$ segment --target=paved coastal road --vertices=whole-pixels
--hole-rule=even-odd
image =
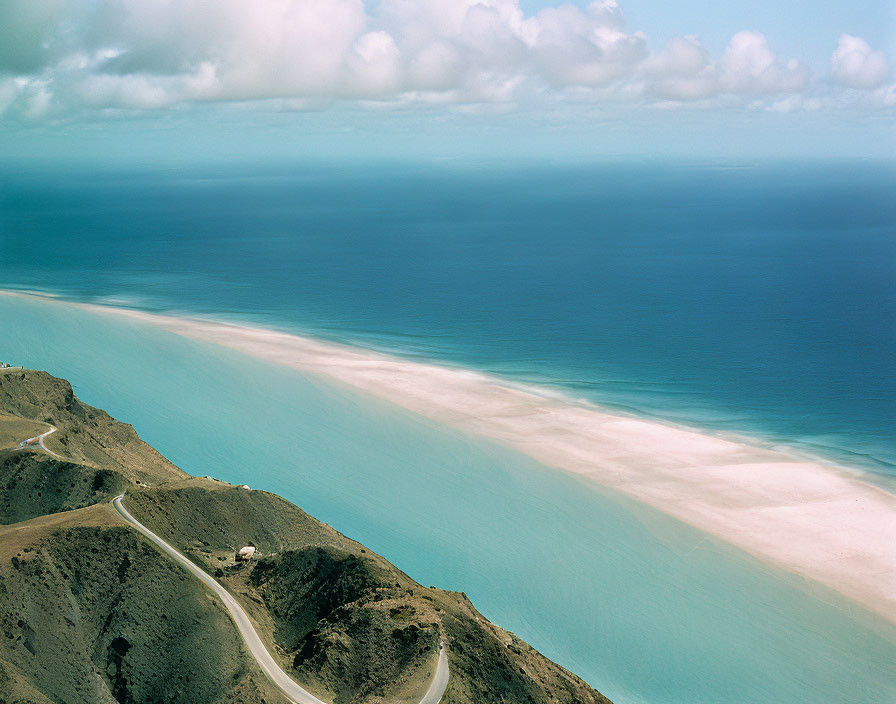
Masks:
[[[56,426],[50,426],[50,430],[38,436],[21,441],[19,445],[19,449],[23,449],[37,442],[42,449],[49,454],[58,459],[63,460],[67,459],[48,449],[45,444],[45,438],[57,431]]]
[[[448,685],[449,679],[449,671],[447,653],[447,648],[441,643],[437,667],[434,679],[427,692],[419,704],[439,704],[440,701]]]
[[[223,601],[251,653],[265,673],[284,693],[294,704],[327,704],[300,686],[283,671],[265,647],[244,610],[228,591],[202,569],[138,521],[123,507],[122,500],[125,494],[121,494],[113,500],[114,507],[122,517],[194,576],[215,592]],[[441,647],[436,673],[432,684],[419,704],[437,704],[441,699],[448,684],[449,674],[446,649]]]

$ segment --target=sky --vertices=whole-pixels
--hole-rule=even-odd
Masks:
[[[215,160],[264,158],[577,159],[691,157],[702,159],[896,157],[896,2],[876,0],[855,3],[827,0],[612,0],[557,2],[546,0],[0,0],[0,159],[89,159],[116,161]]]

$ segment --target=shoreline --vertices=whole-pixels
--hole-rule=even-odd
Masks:
[[[397,405],[442,424],[498,442],[540,462],[620,492],[790,572],[810,578],[833,589],[892,622],[896,620],[896,495],[861,480],[855,470],[749,442],[750,438],[731,438],[610,411],[551,391],[541,395],[537,387],[510,383],[482,373],[408,360],[337,343],[236,324],[164,315],[15,291],[0,291],[0,294],[77,307],[103,314],[132,318],[182,336],[230,348],[253,357],[317,375]]]

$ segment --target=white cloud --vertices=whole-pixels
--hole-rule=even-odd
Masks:
[[[717,94],[719,89],[717,71],[710,55],[695,36],[680,38],[672,38],[661,51],[652,54],[644,63],[643,69],[648,81],[648,87],[651,94],[664,99],[673,100],[698,100]]]
[[[884,53],[880,51],[874,51],[863,39],[844,33],[839,39],[838,45],[831,56],[830,67],[831,77],[835,82],[851,88],[866,89],[874,89],[882,86],[890,75],[890,70],[887,59]]]
[[[725,91],[731,93],[749,93],[764,94],[797,92],[805,88],[808,82],[808,70],[793,58],[783,63],[770,48],[765,37],[761,33],[750,31],[742,31],[733,36],[723,55],[720,64],[720,82]]]
[[[800,111],[812,111],[820,109],[823,105],[821,100],[815,97],[808,97],[801,95],[791,95],[777,100],[767,107],[768,111],[783,113],[788,113]]]
[[[198,101],[268,101],[289,109],[318,109],[344,99],[401,107],[491,104],[499,111],[526,101],[671,103],[736,99],[746,106],[758,101],[786,106],[775,98],[808,91],[809,72],[800,62],[778,58],[762,34],[748,31],[736,33],[720,58],[714,58],[694,35],[673,39],[662,49],[650,53],[646,35],[629,29],[616,0],[600,0],[582,8],[565,2],[526,16],[517,0],[383,0],[365,5],[364,0],[92,0],[0,0],[0,115],[61,116],[78,109],[155,109]],[[844,34],[831,61],[831,77],[845,86],[881,89],[889,72],[885,58],[859,39]]]
[[[783,61],[777,57],[762,34],[751,31],[742,31],[732,37],[720,60],[715,62],[696,36],[672,39],[661,51],[651,54],[643,66],[649,91],[659,97],[671,100],[699,100],[722,94],[750,95],[768,95],[800,92],[808,86],[809,76],[808,70],[794,59]]]
[[[621,11],[614,0],[592,3],[585,11],[568,4],[541,10],[536,16],[526,21],[524,28],[533,59],[541,74],[550,82],[557,85],[599,86],[630,73],[647,55],[646,37],[641,33],[628,34],[625,30]]]
[[[401,83],[400,52],[392,36],[383,31],[373,31],[361,35],[354,43],[346,62],[352,77],[351,84],[359,94],[381,95],[394,93]]]

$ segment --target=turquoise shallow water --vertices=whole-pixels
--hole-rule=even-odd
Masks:
[[[47,370],[71,380],[80,397],[135,425],[141,436],[189,472],[273,490],[384,555],[422,583],[466,591],[483,613],[580,675],[621,704],[638,702],[713,703],[890,703],[896,700],[896,630],[825,590],[803,584],[654,511],[593,488],[509,450],[446,429],[395,408],[301,374],[136,323],[67,306],[0,296],[0,358]]]

